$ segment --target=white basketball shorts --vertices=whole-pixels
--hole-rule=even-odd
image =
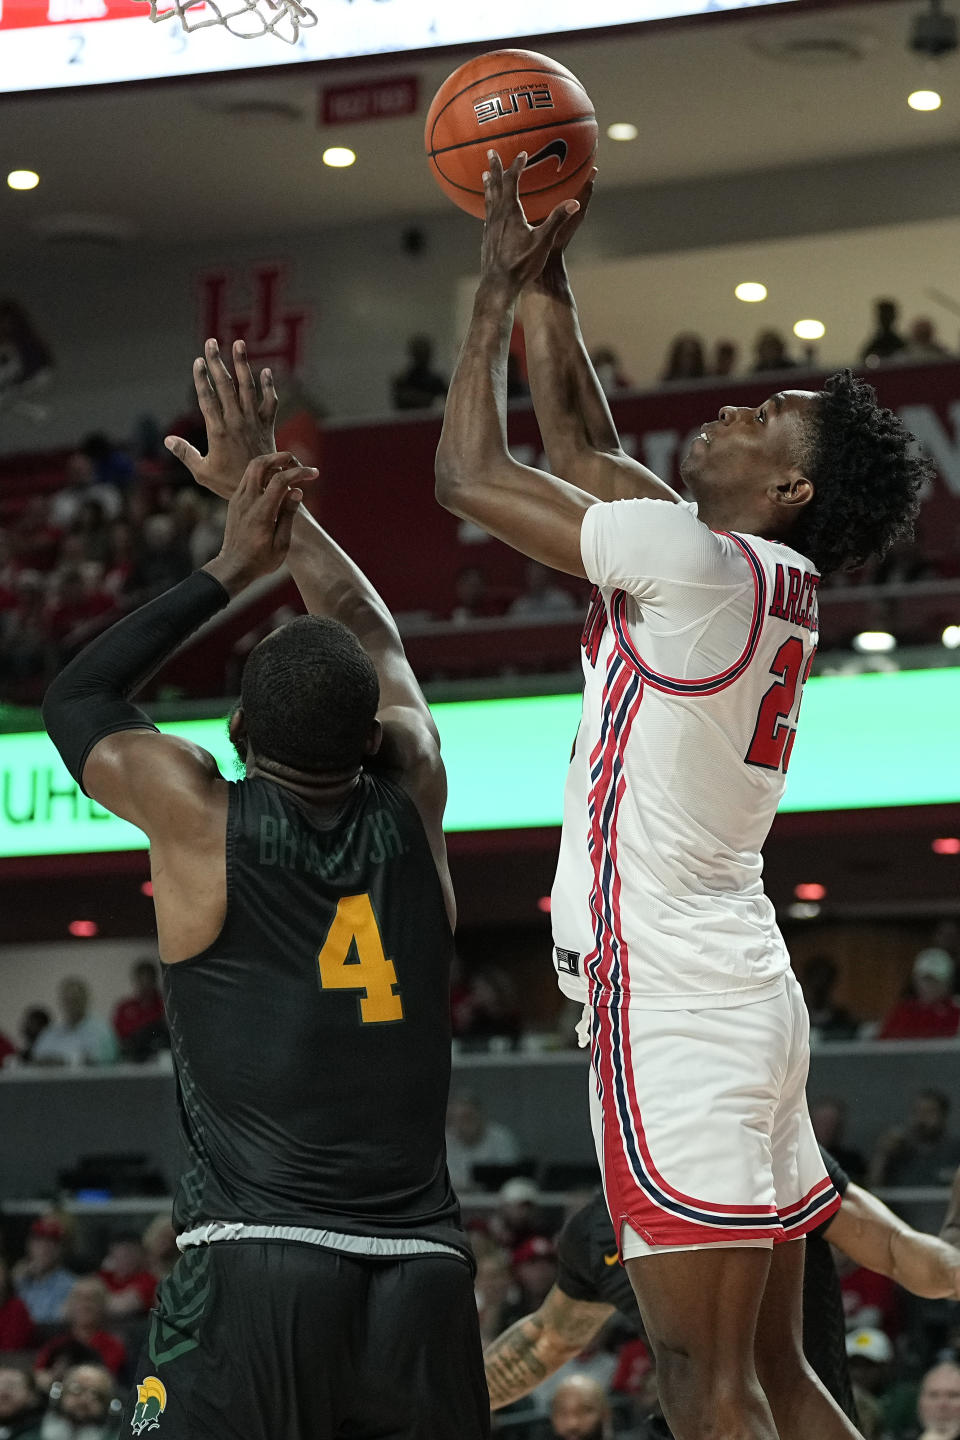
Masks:
[[[798,982],[789,971],[781,994],[732,1008],[657,1011],[624,1008],[610,992],[596,994],[591,1019],[591,1120],[608,1206],[624,1258],[653,1249],[684,1249],[720,1245],[767,1245],[797,1238],[824,1223],[842,1202],[827,1174],[812,1129],[805,1094],[809,1057],[809,1021]]]

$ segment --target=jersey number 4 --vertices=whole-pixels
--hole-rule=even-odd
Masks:
[[[336,914],[318,958],[320,980],[323,989],[364,991],[359,1004],[360,1019],[363,1024],[392,1023],[404,1019],[402,999],[396,991],[397,975],[393,962],[386,957],[380,932],[369,895],[361,894],[342,898],[338,903]]]
[[[811,653],[804,669],[804,648],[801,640],[793,635],[782,644],[775,657],[769,673],[777,677],[777,681],[766,692],[761,702],[753,735],[745,760],[749,764],[776,771],[787,773],[797,729],[790,725],[788,717],[792,714],[799,686],[801,690],[810,673],[815,652]]]

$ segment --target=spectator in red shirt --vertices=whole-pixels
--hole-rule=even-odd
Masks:
[[[112,1240],[98,1275],[108,1291],[106,1302],[108,1316],[115,1318],[146,1314],[154,1303],[157,1285],[156,1279],[147,1268],[143,1247],[138,1236],[131,1231],[117,1236]]]
[[[895,1339],[901,1327],[900,1293],[894,1280],[859,1266],[836,1250],[834,1251],[840,1282],[847,1331],[865,1328],[880,1330]]]
[[[960,1029],[960,1007],[953,995],[955,972],[953,959],[947,951],[939,948],[927,948],[919,952],[915,959],[912,974],[913,995],[903,998],[887,1016],[877,1036],[881,1039],[926,1039],[955,1037]]]
[[[135,962],[131,971],[133,994],[120,1001],[113,1012],[112,1021],[120,1046],[122,1058],[141,1062],[169,1045],[162,994],[159,987],[158,968],[154,961],[144,958]]]
[[[0,1031],[0,1068],[5,1063],[8,1057],[17,1054],[16,1047],[2,1031]]]
[[[552,1240],[542,1235],[535,1235],[528,1238],[515,1248],[512,1255],[512,1265],[514,1276],[521,1290],[520,1304],[525,1315],[540,1307],[556,1280],[557,1268],[556,1248]]]
[[[36,1344],[36,1332],[34,1323],[26,1306],[15,1292],[7,1263],[0,1257],[0,1352],[20,1351],[30,1349]]]
[[[98,1276],[87,1276],[77,1280],[67,1297],[65,1312],[68,1328],[54,1336],[37,1354],[35,1368],[42,1383],[48,1385],[61,1376],[69,1366],[93,1360],[104,1365],[117,1378],[125,1368],[127,1361],[126,1349],[120,1338],[106,1329],[108,1290]]]

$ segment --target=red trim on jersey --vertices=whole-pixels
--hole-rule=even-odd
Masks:
[[[595,986],[606,980],[609,967],[609,927],[604,915],[603,861],[605,846],[603,816],[617,760],[621,760],[632,718],[642,699],[642,686],[630,669],[614,653],[609,664],[602,706],[603,720],[600,737],[591,755],[591,772],[602,758],[602,768],[589,794],[588,807],[590,826],[588,837],[588,852],[591,857],[594,875],[590,898],[590,907],[594,920],[595,945],[584,961],[584,973],[592,996]],[[624,700],[627,689],[632,685],[639,686],[623,735],[617,733],[615,717]]]
[[[624,612],[627,592],[616,590],[611,599],[611,610],[617,647],[626,660],[637,669],[646,683],[667,693],[694,695],[718,693],[733,683],[747,667],[755,654],[763,627],[767,585],[762,561],[753,549],[737,535],[723,533],[738,546],[750,565],[754,589],[753,612],[745,646],[737,660],[725,670],[715,675],[695,680],[686,680],[661,674],[648,666],[636,648],[627,628]]]

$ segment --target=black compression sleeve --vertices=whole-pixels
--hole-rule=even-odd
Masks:
[[[83,765],[95,744],[105,736],[118,731],[136,728],[157,729],[145,714],[127,698],[145,683],[196,629],[226,605],[230,596],[218,580],[201,569],[162,595],[122,619],[86,646],[52,682],[43,701],[43,723],[69,772],[82,788]]]

